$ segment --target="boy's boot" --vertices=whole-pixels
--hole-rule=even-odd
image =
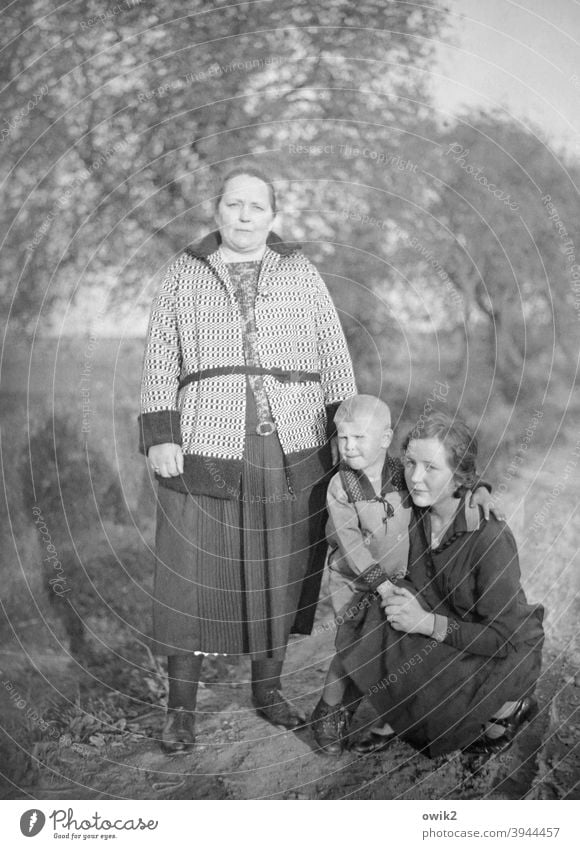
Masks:
[[[333,706],[329,705],[321,697],[311,716],[310,723],[314,737],[319,749],[330,756],[340,756],[346,748],[346,738],[352,715],[348,709],[341,703]]]

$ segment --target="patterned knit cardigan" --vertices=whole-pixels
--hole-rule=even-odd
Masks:
[[[228,498],[238,497],[245,437],[246,376],[242,374],[221,375],[191,382],[179,390],[179,382],[190,373],[216,367],[241,366],[245,365],[241,316],[226,265],[220,256],[220,233],[212,233],[195,248],[188,248],[169,269],[152,308],[143,370],[140,425],[140,449],[144,454],[154,444],[172,442],[181,445],[184,453],[184,474],[175,478],[157,478],[162,485],[185,492]],[[255,307],[257,342],[262,367],[320,373],[321,382],[283,382],[270,375],[264,377],[264,385],[285,457],[289,492],[298,491],[320,479],[330,469],[329,430],[337,404],[356,392],[352,365],[339,319],[322,278],[297,246],[285,243],[271,232],[261,265]]]

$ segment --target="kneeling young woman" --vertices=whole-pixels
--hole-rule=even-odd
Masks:
[[[470,508],[465,496],[476,479],[477,441],[463,421],[436,412],[404,440],[405,479],[413,502],[408,573],[386,598],[375,597],[368,605],[353,600],[354,615],[338,628],[334,671],[350,680],[392,729],[391,739],[398,735],[431,757],[459,749],[478,754],[501,751],[508,747],[517,731],[536,711],[534,692],[541,665],[543,607],[528,604],[521,585],[517,546],[508,525],[494,518],[484,521],[478,508]],[[372,751],[373,742],[363,741],[360,751]],[[355,704],[343,705],[349,721]],[[382,747],[389,738],[384,736],[373,747]],[[341,724],[343,736],[347,733],[347,720]]]

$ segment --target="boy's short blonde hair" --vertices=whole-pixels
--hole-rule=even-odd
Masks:
[[[342,422],[351,422],[356,419],[361,418],[371,419],[381,423],[385,428],[391,428],[391,414],[388,405],[378,397],[364,394],[358,394],[350,397],[341,403],[336,412],[334,419],[335,424]]]

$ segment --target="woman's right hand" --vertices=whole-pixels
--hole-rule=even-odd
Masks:
[[[184,467],[183,454],[181,446],[174,443],[163,443],[151,447],[148,452],[148,461],[153,472],[163,477],[174,477],[183,473]]]
[[[418,633],[427,636],[432,636],[435,623],[434,614],[422,607],[417,597],[404,587],[395,587],[392,593],[385,599],[381,603],[388,621],[395,630],[410,633]]]

